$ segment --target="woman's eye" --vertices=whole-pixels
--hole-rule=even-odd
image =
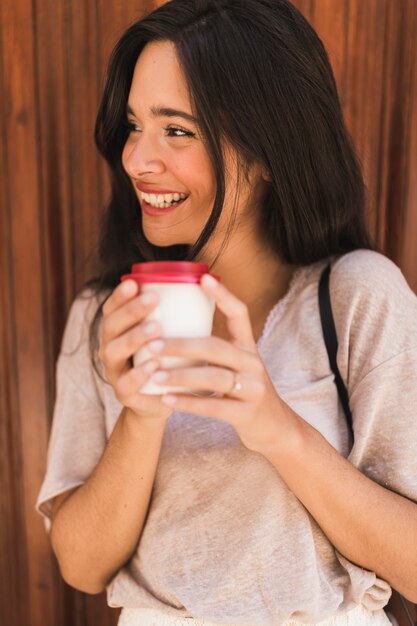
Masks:
[[[132,121],[126,120],[124,122],[124,126],[127,131],[127,132],[131,133],[132,132],[138,132],[141,130],[139,126]]]
[[[181,128],[175,127],[169,127],[164,130],[166,131],[168,136],[171,137],[195,137],[195,133],[186,130]]]

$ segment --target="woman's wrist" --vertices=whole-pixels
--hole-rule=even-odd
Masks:
[[[139,414],[129,407],[124,407],[124,408],[120,416],[123,428],[128,431],[129,435],[133,437],[138,436],[143,439],[144,434],[159,434],[164,432],[169,417],[165,416],[159,417],[151,416],[147,416],[143,414]]]
[[[261,454],[275,465],[277,458],[287,458],[293,454],[297,454],[302,445],[302,434],[305,423],[303,419],[298,415],[282,400],[282,405],[277,413],[271,416],[266,420],[262,420],[257,428],[255,437],[251,437],[251,441],[244,444],[250,449]]]

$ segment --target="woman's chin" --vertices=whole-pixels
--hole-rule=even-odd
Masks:
[[[183,237],[173,234],[169,235],[168,233],[155,232],[154,228],[150,229],[146,229],[143,224],[143,233],[147,241],[151,244],[158,247],[168,247],[178,245],[188,245],[188,242],[184,241]]]

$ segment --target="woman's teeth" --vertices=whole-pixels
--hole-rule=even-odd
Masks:
[[[188,197],[187,195],[181,193],[167,194],[158,194],[160,195],[153,194],[149,194],[142,192],[140,194],[142,199],[153,206],[157,208],[167,208],[173,204],[182,201]]]

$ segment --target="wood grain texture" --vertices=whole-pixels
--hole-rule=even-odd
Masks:
[[[408,169],[408,176],[404,201],[406,208],[403,226],[403,234],[400,265],[408,278],[412,288],[417,294],[417,4],[413,3],[410,9],[410,18],[408,42],[411,58],[409,82],[407,86],[410,100],[410,111],[406,129],[408,139],[406,143],[406,158]]]
[[[14,482],[11,525],[15,543],[8,546],[9,561],[15,560],[15,578],[12,583],[18,591],[10,597],[18,603],[9,606],[8,623],[13,623],[17,615],[23,624],[30,623],[32,615],[43,615],[46,621],[53,620],[54,595],[46,593],[52,574],[46,536],[42,525],[34,516],[33,507],[45,463],[47,424],[45,417],[47,413],[45,342],[44,294],[41,222],[39,211],[40,196],[39,177],[38,124],[36,94],[36,65],[33,54],[34,43],[32,3],[26,0],[18,0],[12,4],[3,3],[0,28],[2,49],[2,78],[6,103],[2,121],[3,153],[4,158],[3,171],[7,186],[5,210],[7,215],[7,277],[4,285],[7,307],[3,324],[9,331],[9,348],[6,354],[8,365],[6,376],[12,412],[2,417],[7,420]]]
[[[92,271],[90,254],[96,245],[100,216],[109,194],[108,172],[93,143],[93,129],[108,57],[119,36],[132,21],[165,0],[41,0],[2,0],[0,7],[0,359],[0,625],[13,626],[115,626],[119,611],[106,608],[104,594],[92,597],[72,590],[62,581],[40,517],[33,510],[45,468],[47,443],[55,394],[55,363],[69,306]],[[329,52],[346,120],[364,169],[368,192],[369,227],[383,250],[400,265],[413,288],[417,291],[417,5],[413,0],[295,0],[296,5],[312,23]]]

